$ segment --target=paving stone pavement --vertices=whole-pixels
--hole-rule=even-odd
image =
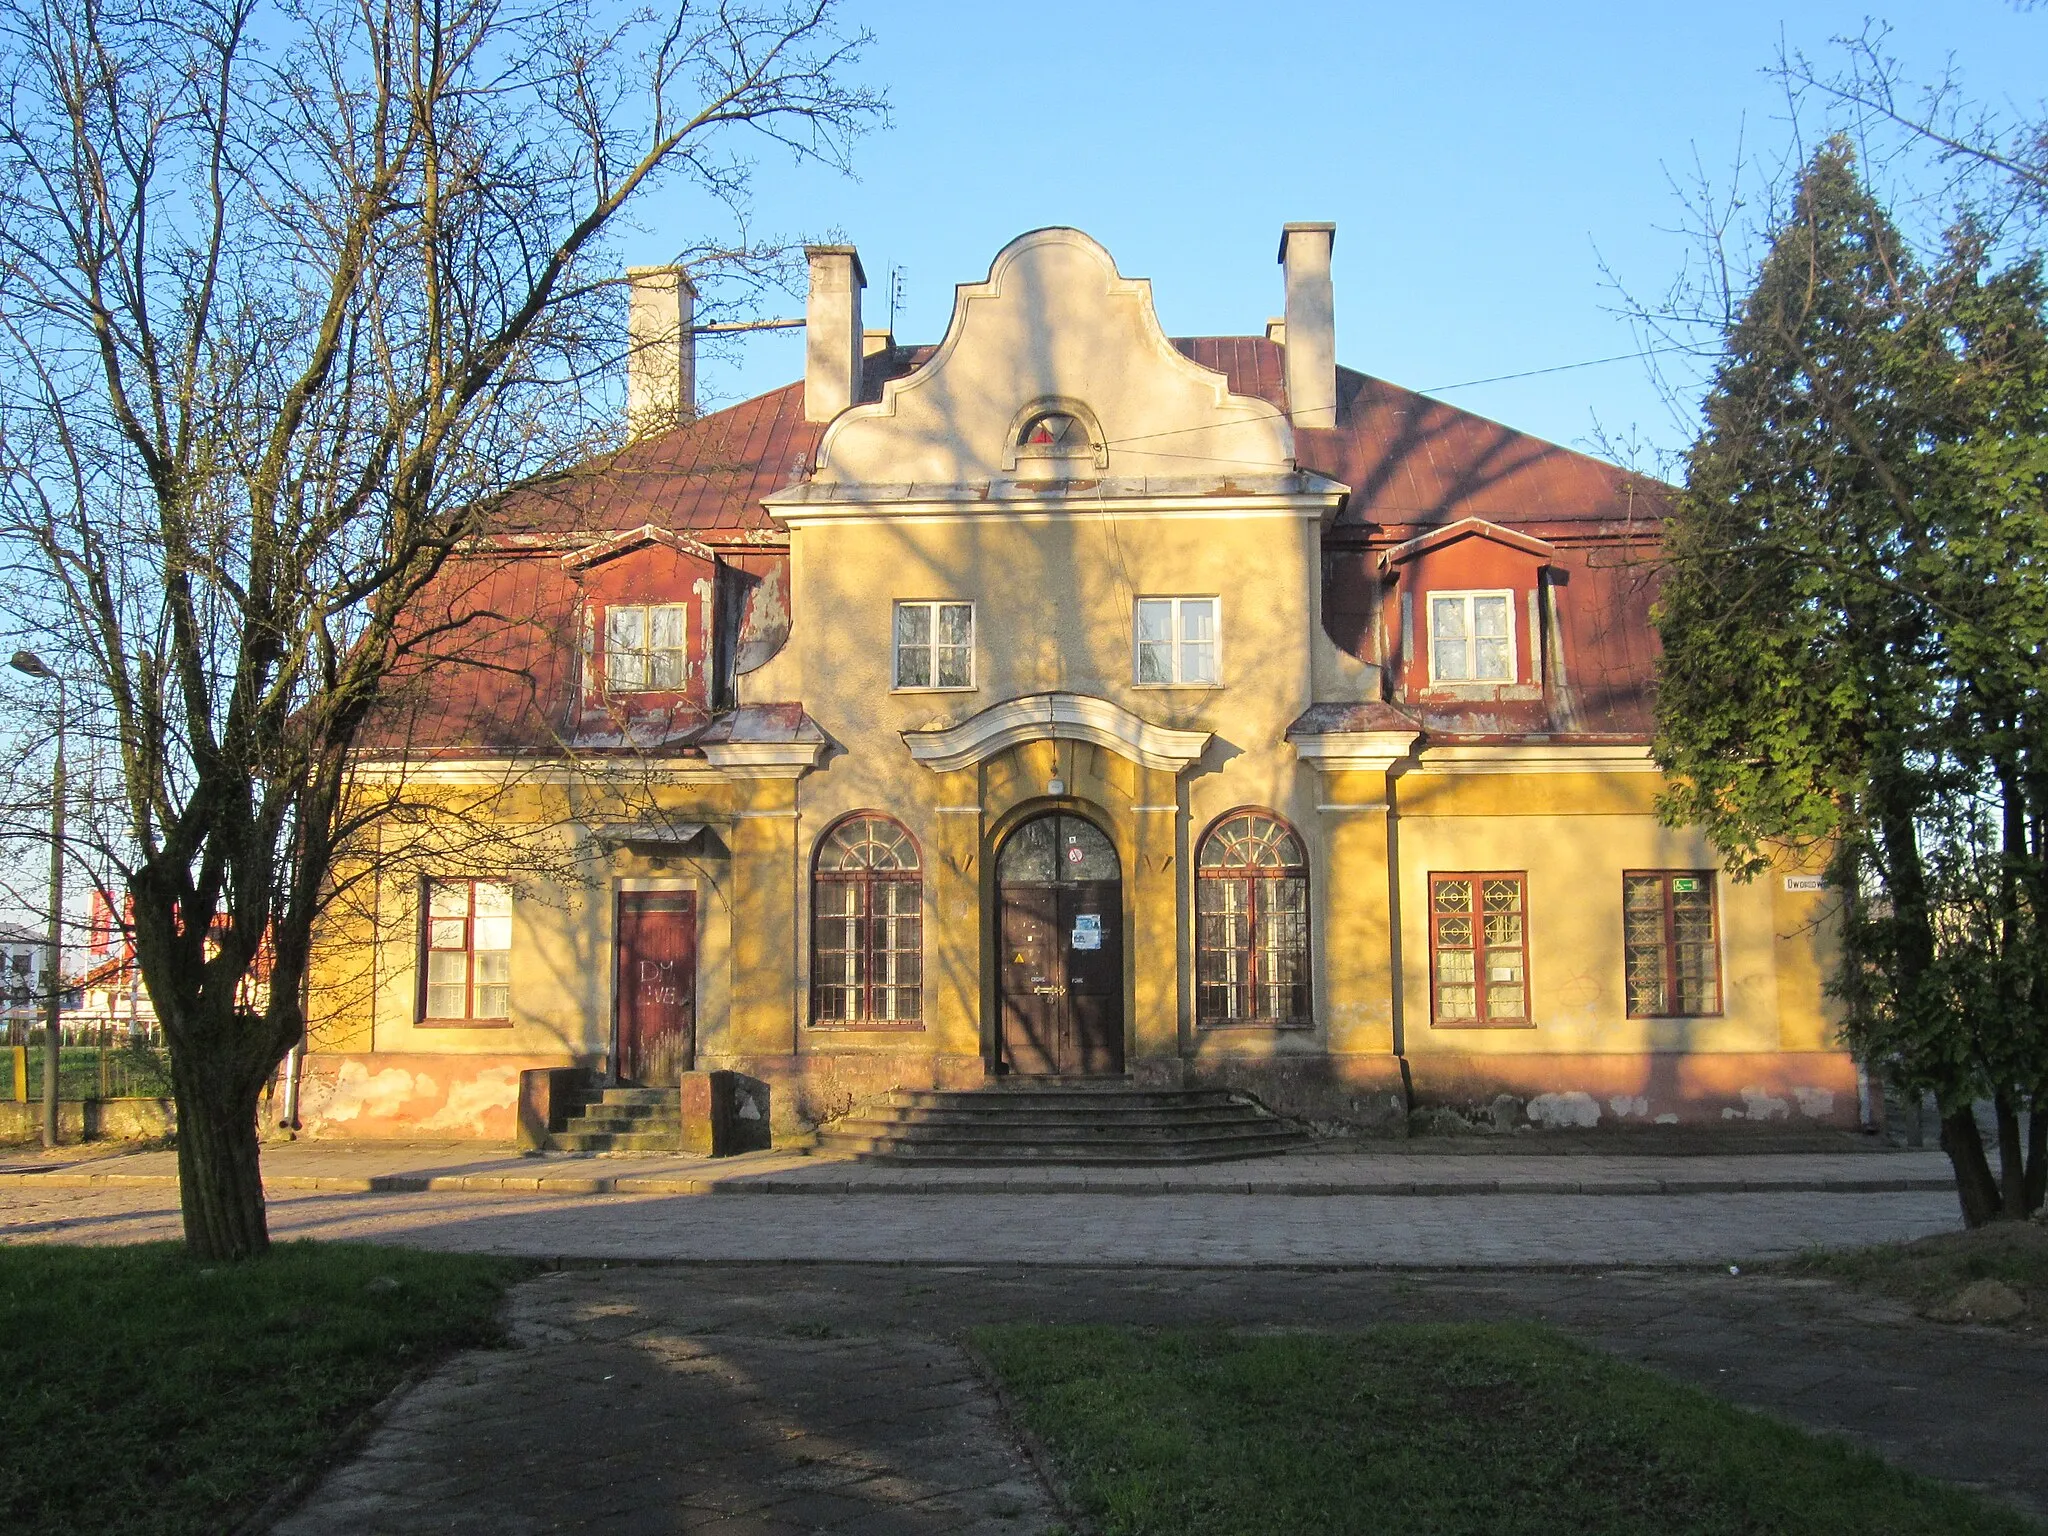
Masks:
[[[697,1265],[573,1270],[546,1276],[515,1292],[512,1322],[524,1348],[462,1356],[404,1402],[356,1460],[336,1470],[276,1529],[280,1536],[449,1532],[1045,1532],[1055,1514],[956,1342],[977,1322],[1028,1320],[1194,1326],[1345,1328],[1379,1322],[1535,1318],[1736,1402],[1856,1440],[1907,1467],[1974,1486],[2035,1514],[2048,1513],[2048,1459],[2037,1454],[2048,1413],[2048,1345],[2033,1336],[1932,1324],[1823,1282],[1693,1271],[1445,1272],[1104,1269],[998,1265]]]
[[[1807,1133],[1804,1144],[1727,1136],[1673,1142],[1623,1133],[1579,1138],[1558,1132],[1541,1137],[1431,1138],[1373,1144],[1316,1143],[1281,1156],[1170,1167],[892,1166],[783,1149],[718,1159],[671,1154],[533,1156],[467,1143],[275,1142],[263,1148],[264,1182],[272,1193],[300,1190],[399,1193],[921,1194],[982,1190],[1036,1193],[1241,1193],[1265,1195],[1524,1193],[1653,1194],[1756,1190],[1857,1192],[1952,1189],[1949,1162],[1939,1151],[1901,1151],[1850,1133]],[[176,1185],[176,1154],[167,1150],[103,1151],[89,1145],[49,1155],[21,1149],[0,1160],[0,1190]]]
[[[282,1191],[269,1204],[274,1236],[401,1242],[432,1248],[583,1259],[1302,1266],[1487,1266],[1735,1263],[1820,1246],[1849,1246],[1923,1236],[1959,1225],[1954,1195],[1928,1191],[1879,1193],[1767,1192],[1677,1195],[1464,1194],[1453,1197],[1345,1195],[1278,1199],[1229,1193],[1164,1193],[1137,1200],[1114,1195],[1002,1193],[709,1196],[444,1193],[376,1194]],[[173,1188],[48,1189],[0,1188],[0,1241],[126,1242],[171,1239],[181,1234]]]

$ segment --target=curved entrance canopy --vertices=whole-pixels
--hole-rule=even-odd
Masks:
[[[1062,692],[1027,695],[989,707],[957,725],[939,730],[904,731],[903,736],[913,758],[937,773],[973,766],[1020,743],[1049,739],[1081,741],[1113,750],[1145,767],[1178,773],[1199,758],[1211,739],[1210,732],[1176,729],[1155,725],[1108,699]]]

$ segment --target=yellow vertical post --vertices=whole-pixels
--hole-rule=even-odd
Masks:
[[[12,1064],[15,1102],[24,1104],[28,1103],[28,1048],[24,1043],[12,1046]]]
[[[1321,777],[1327,881],[1323,895],[1325,976],[1325,1007],[1331,1055],[1388,1057],[1394,1049],[1393,899],[1390,882],[1388,785],[1385,770],[1325,772]]]
[[[1177,778],[1171,770],[1142,768],[1137,771],[1131,837],[1132,858],[1124,876],[1130,885],[1129,951],[1133,968],[1134,1035],[1135,1055],[1140,1061],[1173,1062],[1181,1054],[1181,933],[1180,894],[1183,877],[1177,858],[1178,831]]]
[[[731,835],[733,960],[728,1048],[734,1055],[758,1058],[790,1055],[795,1050],[795,1009],[789,979],[798,966],[795,906],[798,897],[795,778],[746,779],[739,784],[741,809]]]
[[[975,1058],[982,1049],[980,1021],[984,931],[981,910],[979,857],[982,828],[978,773],[972,768],[938,774],[936,824],[926,853],[932,905],[925,924],[931,967],[925,978],[926,1022],[933,1050],[942,1057]]]

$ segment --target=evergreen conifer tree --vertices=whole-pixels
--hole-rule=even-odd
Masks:
[[[1667,775],[1666,818],[1704,826],[1736,874],[1756,876],[1789,851],[1826,852],[1841,901],[1842,960],[1833,986],[1846,1005],[1848,1041],[1867,1065],[1913,1096],[1934,1092],[1966,1220],[1973,1225],[2041,1204],[2043,1116],[2031,1115],[2032,1159],[2023,1157],[2017,1117],[2048,1098],[2048,1015],[2039,965],[2048,894],[2042,850],[2048,759],[2035,751],[2043,704],[2048,518],[2043,515],[2041,291],[2030,264],[1983,283],[1983,242],[1959,229],[1938,272],[1923,271],[1861,178],[1850,145],[1837,138],[1811,158],[1727,340],[1666,538],[1667,569],[1655,614],[1662,637],[1655,752]],[[1998,1108],[2004,1177],[1994,1180],[1972,1106],[1986,1098]]]

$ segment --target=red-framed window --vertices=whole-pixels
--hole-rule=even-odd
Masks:
[[[509,1022],[509,962],[511,947],[512,888],[508,883],[471,879],[434,879],[426,882],[420,1015],[423,1022],[501,1024]]]
[[[1429,880],[1433,1023],[1452,1027],[1527,1026],[1530,1022],[1527,931],[1526,876],[1522,872],[1432,873]]]
[[[1255,1025],[1302,1028],[1311,1025],[1308,870],[1302,841],[1286,823],[1262,811],[1244,810],[1225,815],[1203,839],[1197,861],[1197,1018],[1205,1026]]]
[[[1623,877],[1623,910],[1627,1012],[1630,1017],[1708,1016],[1721,1012],[1715,875],[1712,870],[1626,871]]]
[[[915,1027],[921,1022],[922,902],[921,862],[915,842],[900,824],[880,814],[859,814],[837,824],[820,840],[813,882],[812,967],[812,1024],[842,1027]]]

